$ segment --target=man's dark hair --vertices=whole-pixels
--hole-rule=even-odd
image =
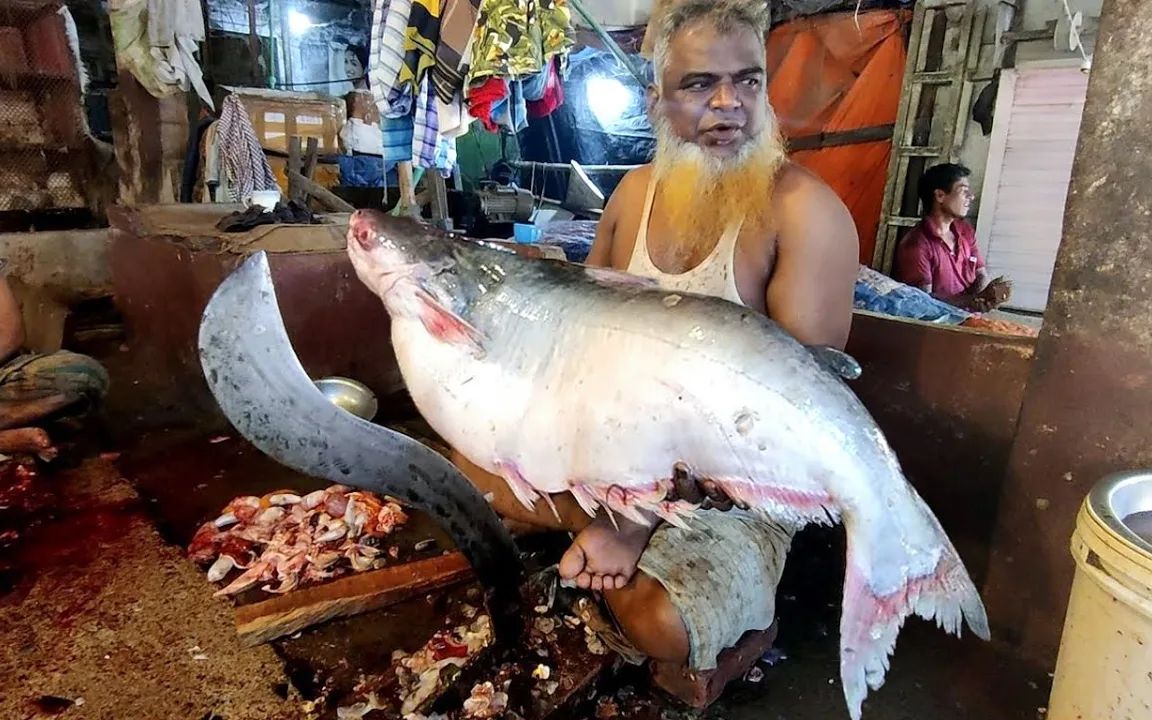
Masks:
[[[971,175],[971,170],[963,165],[948,163],[942,163],[931,167],[923,173],[918,183],[918,194],[923,207],[923,213],[926,215],[934,210],[935,196],[935,191],[939,190],[949,194],[956,183],[961,179]]]

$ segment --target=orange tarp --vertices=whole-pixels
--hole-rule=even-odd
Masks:
[[[769,96],[785,136],[793,138],[893,124],[897,114],[906,56],[904,32],[912,15],[906,11],[871,11],[856,15],[850,11],[791,21],[773,29],[768,40]],[[860,262],[871,263],[892,142],[885,140],[793,152],[792,158],[824,179],[844,201],[854,218],[860,241]]]

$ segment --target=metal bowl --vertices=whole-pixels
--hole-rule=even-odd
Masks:
[[[1152,556],[1152,471],[1131,471],[1111,474],[1101,480],[1090,492],[1088,498],[1089,509],[1107,528],[1136,548]]]
[[[314,382],[317,388],[336,406],[362,419],[370,421],[374,418],[378,410],[378,403],[375,395],[367,386],[349,378],[337,376],[332,376],[319,379]]]

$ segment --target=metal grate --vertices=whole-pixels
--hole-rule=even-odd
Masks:
[[[66,19],[61,12],[62,0],[0,0],[0,212],[41,210],[85,207],[82,177],[87,160],[81,92]]]

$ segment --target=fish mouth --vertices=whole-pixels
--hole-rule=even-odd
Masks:
[[[369,213],[362,210],[357,210],[351,216],[349,222],[349,238],[354,241],[365,251],[370,251],[380,244],[378,231],[373,227],[373,218]]]

